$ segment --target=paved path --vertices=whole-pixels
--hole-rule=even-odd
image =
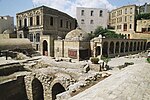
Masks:
[[[145,64],[145,60],[141,63],[135,64],[128,67],[127,67],[117,74],[115,74],[111,75],[111,76],[95,85],[81,93],[69,99],[70,100],[150,100],[150,64],[146,63]]]

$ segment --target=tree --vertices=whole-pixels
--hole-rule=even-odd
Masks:
[[[104,29],[100,26],[99,26],[95,29],[94,33],[90,33],[89,36],[90,34],[91,39],[95,37],[99,37],[97,36],[102,35],[103,38],[105,36],[107,38],[123,38],[121,39],[125,38],[125,35],[115,33],[114,31],[111,31],[107,29]]]

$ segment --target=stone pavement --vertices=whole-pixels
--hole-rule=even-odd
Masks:
[[[144,61],[143,62],[139,64],[135,64],[127,67],[125,68],[120,72],[118,74],[114,74],[102,81],[88,89],[69,99],[70,100],[150,100],[150,64],[149,64]]]

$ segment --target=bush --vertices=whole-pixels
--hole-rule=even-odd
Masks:
[[[147,58],[148,63],[150,63],[150,58]]]
[[[93,64],[98,64],[99,58],[94,57],[90,57],[92,58],[90,59]]]

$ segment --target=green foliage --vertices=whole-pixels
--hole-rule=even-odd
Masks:
[[[140,14],[136,16],[137,21],[138,20],[145,19],[150,19],[150,13],[143,13],[145,14]]]
[[[92,58],[90,59],[93,64],[98,64],[99,58],[94,57],[90,57]]]
[[[150,58],[147,58],[147,62],[150,63]]]
[[[89,35],[91,38],[91,39],[95,37],[99,37],[97,36],[102,35],[103,38],[105,35],[105,38],[118,38],[116,39],[121,38],[121,39],[125,38],[125,35],[115,33],[114,31],[111,31],[107,29],[104,29],[100,26],[96,28],[94,32],[95,33],[89,33]]]
[[[107,64],[111,59],[108,57],[103,57],[102,55],[101,59]]]

